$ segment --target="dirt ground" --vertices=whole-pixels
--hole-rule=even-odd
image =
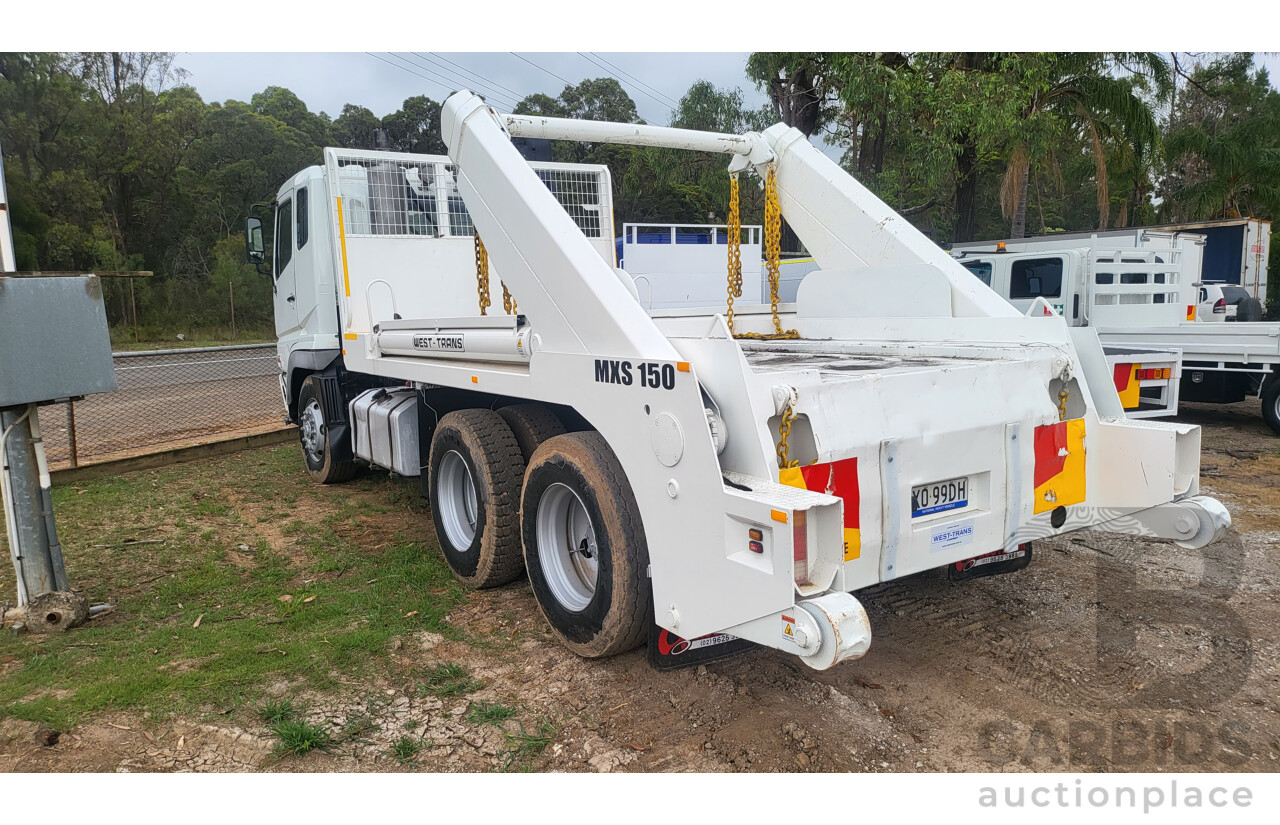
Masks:
[[[0,771],[200,771],[485,771],[512,768],[511,747],[525,723],[477,724],[466,718],[471,702],[503,702],[524,708],[524,719],[546,719],[551,742],[518,767],[543,771],[1171,771],[1273,771],[1280,767],[1280,560],[1280,440],[1264,426],[1254,404],[1222,408],[1187,404],[1182,419],[1204,426],[1202,491],[1219,497],[1233,513],[1235,528],[1227,539],[1204,551],[1187,551],[1165,542],[1082,533],[1037,544],[1029,569],[954,586],[939,574],[923,574],[861,592],[875,636],[868,655],[820,673],[779,652],[760,649],[694,669],[657,674],[648,667],[643,649],[605,661],[582,661],[550,639],[526,582],[470,596],[448,616],[451,625],[511,636],[507,649],[488,649],[425,632],[392,641],[393,675],[334,694],[306,695],[309,719],[338,730],[365,729],[331,752],[279,759],[264,724],[244,716],[153,719],[121,712],[81,722],[51,747],[35,744],[36,724],[0,718]],[[461,663],[484,685],[469,696],[426,695],[408,675],[438,662]],[[412,759],[397,760],[387,748],[405,734],[425,743]],[[269,690],[283,697],[293,690],[283,682]]]

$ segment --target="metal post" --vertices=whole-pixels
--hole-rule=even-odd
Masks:
[[[131,277],[129,281],[132,311],[132,317],[135,336],[135,342],[139,341],[138,321],[136,305],[136,301],[134,285],[134,281]]]
[[[233,282],[229,281],[230,313],[231,311],[231,335],[234,340],[236,337],[235,317],[234,308],[234,287]]]
[[[46,513],[48,505],[42,493],[39,468],[32,433],[32,416],[36,415],[36,408],[34,404],[23,407],[0,408],[0,434],[4,435],[0,461],[0,472],[3,476],[6,520],[12,525],[8,531],[10,550],[17,576],[19,603],[23,605],[36,597],[65,587],[66,578],[59,553],[55,556],[52,551]]]
[[[78,450],[74,404],[74,400],[67,400],[68,435],[70,458],[70,464],[73,469],[78,466]]]

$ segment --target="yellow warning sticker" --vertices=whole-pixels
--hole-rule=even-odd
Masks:
[[[783,629],[783,636],[790,641],[795,642],[795,618],[786,615],[782,615]]]

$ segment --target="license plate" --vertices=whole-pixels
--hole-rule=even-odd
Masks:
[[[912,517],[915,518],[962,508],[968,505],[968,477],[962,477],[912,487]]]

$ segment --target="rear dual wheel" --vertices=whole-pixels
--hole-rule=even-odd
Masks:
[[[646,639],[652,608],[647,547],[637,504],[622,467],[602,436],[595,432],[578,432],[549,439],[533,453],[524,477],[521,510],[521,532],[525,562],[534,595],[545,618],[565,645],[579,655],[590,658],[609,656],[632,649]]]
[[[512,430],[496,412],[484,408],[451,412],[440,419],[433,435],[428,465],[430,498],[437,537],[446,560],[458,579],[468,586],[479,588],[495,587],[516,580],[524,569],[519,540],[519,501],[525,463]]]
[[[476,409],[453,412],[441,418],[433,436],[428,466],[430,495],[437,536],[447,562],[463,584],[481,589],[513,582],[526,568],[541,612],[566,646],[586,658],[604,657],[630,650],[645,641],[652,612],[647,546],[634,494],[618,460],[601,435],[593,431],[564,434],[563,427],[544,406],[518,405],[497,411]]]

